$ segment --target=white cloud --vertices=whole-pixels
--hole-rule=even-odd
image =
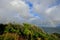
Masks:
[[[60,5],[56,6],[55,9],[54,7],[50,13],[49,17],[53,20],[58,20],[56,21],[60,20]]]
[[[60,18],[59,18],[60,16],[59,16],[60,15],[60,12],[59,12],[59,7],[57,7],[59,5],[53,6],[54,4],[56,4],[57,0],[30,0],[30,2],[32,2],[33,3],[33,11],[34,11],[34,13],[38,13],[39,16],[41,15],[42,17],[44,17],[44,20],[42,20],[42,21],[47,20],[45,22],[42,22],[42,25],[43,25],[43,23],[46,24],[49,26],[50,24],[51,26],[55,26],[56,27],[55,23],[53,22],[53,20],[59,20]],[[37,22],[35,21],[33,23],[35,23],[36,22],[37,24],[41,24],[38,21]],[[40,20],[41,21],[41,19],[35,19],[33,18],[35,20]],[[57,9],[58,8],[58,9]],[[53,10],[54,10],[54,11]],[[37,22],[38,22],[38,23]]]
[[[51,7],[53,8],[49,8],[45,11],[47,15],[49,15],[51,11],[52,12],[54,9],[55,11],[56,6]]]
[[[19,20],[23,22],[22,20],[25,19],[27,19],[34,16],[32,15],[31,15],[29,11],[29,7],[24,1],[20,0],[7,0],[3,1],[5,0],[0,0],[0,14],[1,20],[0,21],[2,22],[6,22],[4,23],[8,22],[12,22],[15,21],[19,22]],[[22,19],[19,18],[23,17],[22,18]],[[17,14],[18,14],[18,15],[17,16]],[[17,17],[18,16],[20,17]],[[4,20],[3,21],[3,19],[4,19]]]
[[[16,22],[25,22],[26,21],[26,22],[30,22],[39,25],[41,24],[41,25],[48,25],[48,26],[51,25],[51,26],[54,26],[54,23],[53,20],[60,20],[59,16],[60,17],[60,11],[59,11],[60,10],[60,6],[57,5],[56,6],[52,6],[54,4],[56,3],[57,0],[0,0],[0,16],[1,17],[0,20],[1,22],[7,22],[8,21],[8,22],[16,21]],[[31,2],[33,4],[32,10],[28,9],[30,8],[26,2],[27,1]],[[35,13],[38,14],[38,16],[34,16]],[[31,10],[33,14],[30,13]],[[51,6],[51,7],[50,7]]]
[[[35,16],[31,18],[28,20],[33,21],[37,19],[41,19],[40,18],[39,16]]]
[[[32,17],[31,16],[31,14],[29,12],[29,7],[25,2],[20,0],[21,1],[13,1],[10,3],[14,8],[15,6],[15,8],[20,15],[21,17],[26,18]]]
[[[54,4],[55,4],[56,0],[29,0],[32,4],[33,2],[33,8],[35,12],[39,13],[43,13],[43,11],[47,10],[45,9]]]

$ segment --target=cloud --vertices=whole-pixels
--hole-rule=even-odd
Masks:
[[[34,17],[33,19],[35,19],[35,21],[33,21],[33,23],[45,25],[44,26],[47,25],[47,26],[53,26],[56,27],[56,25],[55,23],[54,20],[59,20],[59,15],[60,15],[59,13],[60,13],[59,11],[59,7],[57,7],[58,6],[58,3],[57,0],[45,0],[45,1],[44,0],[30,0],[30,2],[32,2],[33,3],[33,8],[32,8],[34,13],[37,13],[40,17],[42,16],[42,18],[41,19],[35,19]],[[41,19],[43,19],[41,23]],[[57,16],[58,15],[58,16]],[[44,18],[44,19],[43,18]]]
[[[60,18],[59,14],[60,16],[60,10],[59,12],[60,8],[60,5],[56,5],[58,6],[54,6],[52,7],[47,9],[46,12],[46,13],[50,15],[47,15],[53,20],[58,20],[56,21],[60,20],[59,16]]]
[[[35,12],[40,13],[41,13],[46,10],[46,8],[50,7],[51,5],[55,4],[56,0],[44,0],[46,1],[42,0],[30,0],[31,3],[33,3],[33,8]]]
[[[49,19],[50,17],[50,21],[51,19],[53,23],[57,26],[59,26],[60,22],[60,10],[59,12],[60,8],[60,5],[55,5],[57,6],[54,6],[50,8],[49,8],[45,11],[48,16]]]
[[[0,21],[2,22],[6,22],[4,23],[8,22],[12,22],[15,21],[19,22],[19,20],[22,21],[24,19],[27,19],[34,16],[32,15],[31,15],[29,11],[29,7],[24,1],[20,0],[7,0],[3,1],[5,0],[0,0],[0,14],[1,20]],[[22,19],[20,19],[21,17]],[[17,17],[18,16],[20,17]],[[4,19],[4,20],[3,21],[3,19]]]
[[[56,6],[52,6],[54,7],[49,8],[45,11],[47,15],[48,14],[49,16],[50,12],[53,12],[51,11],[55,10]]]
[[[14,8],[15,6],[15,8],[20,15],[21,17],[26,18],[33,16],[29,13],[29,6],[23,1],[16,0],[18,1],[13,1],[10,3]]]
[[[58,3],[57,3],[57,0],[0,0],[0,23],[4,23],[5,22],[6,23],[6,22],[12,22],[15,21],[15,22],[20,23],[20,22],[29,22],[29,23],[33,23],[33,24],[41,25],[44,26],[47,25],[47,28],[48,26],[54,26],[54,27],[57,27],[55,26],[56,23],[52,22],[56,20],[60,20],[59,16],[60,17],[60,11],[59,10],[60,10],[60,5],[57,5]],[[32,6],[32,7],[31,6]],[[30,9],[31,8],[31,9]],[[37,14],[37,15],[36,15]]]

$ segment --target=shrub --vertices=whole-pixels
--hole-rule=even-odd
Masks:
[[[4,34],[4,40],[18,40],[18,36],[19,37],[17,34],[13,33],[8,33]]]

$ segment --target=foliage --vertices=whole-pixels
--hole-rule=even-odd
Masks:
[[[59,40],[60,36],[59,37],[60,34],[55,33],[51,34],[52,35],[45,33],[47,32],[43,32],[45,31],[43,30],[37,26],[30,24],[25,23],[21,24],[15,24],[10,23],[6,24],[0,24],[0,40],[17,40],[21,39],[22,36],[22,39],[26,40],[24,39],[29,40]]]
[[[60,38],[60,34],[56,33],[53,33],[53,35],[58,36],[56,37]]]

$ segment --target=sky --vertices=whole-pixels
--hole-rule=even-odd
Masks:
[[[26,22],[38,25],[39,26],[51,27],[55,27],[59,25],[60,23],[60,0],[0,0],[0,23],[10,23],[8,22],[14,23],[12,22],[21,23]]]

